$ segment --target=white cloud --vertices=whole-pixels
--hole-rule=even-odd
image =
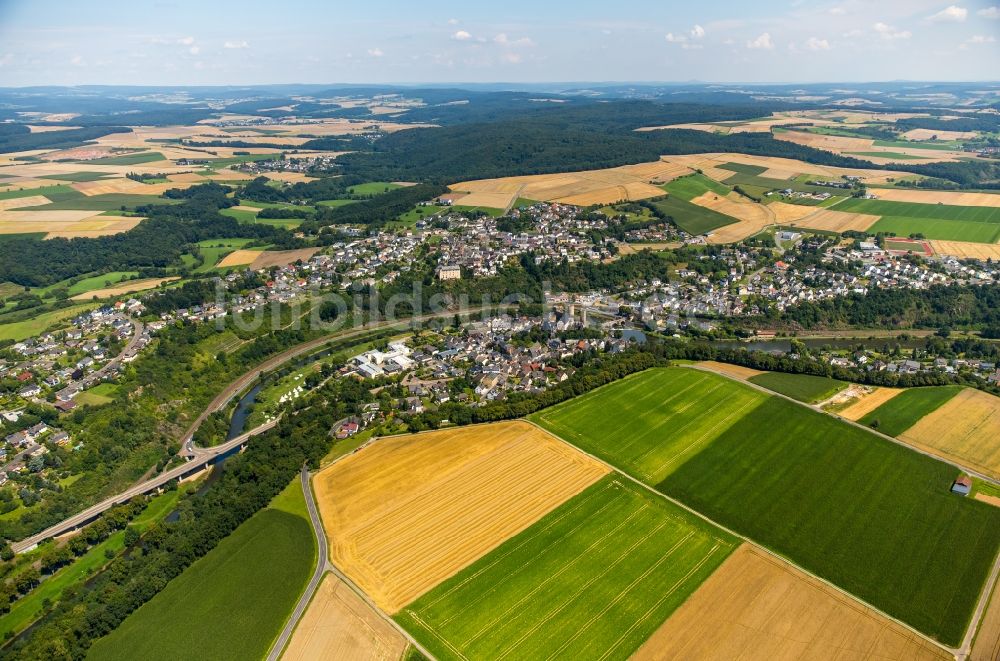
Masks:
[[[705,34],[705,29],[701,26],[696,24],[692,27],[691,32],[692,38],[697,39],[702,38]]]
[[[996,6],[991,6],[977,11],[977,15],[989,19],[996,19],[1000,18],[1000,7]]]
[[[472,39],[472,35],[468,31],[462,30],[457,30],[452,36],[453,40],[463,41],[467,41]]]
[[[512,64],[518,64],[522,62],[522,57],[520,54],[511,52],[506,52],[501,55],[501,58],[504,62]]]
[[[14,58],[13,53],[4,53],[0,58],[0,67],[3,67],[12,63]]]
[[[459,24],[459,20],[455,18],[451,18],[446,22],[450,25],[455,25]]]
[[[996,38],[992,35],[974,35],[965,42],[971,44],[979,44],[996,43]]]
[[[149,44],[159,45],[163,45],[171,43],[171,40],[161,37],[153,37],[149,39]]]
[[[769,33],[765,32],[760,35],[755,39],[747,42],[747,49],[754,49],[771,50],[775,47],[772,39]]]
[[[193,36],[190,36],[177,39],[177,43],[181,45],[190,46],[194,44],[195,40]]]
[[[367,52],[369,56],[377,58],[381,57],[385,54],[380,48],[376,47],[368,50]]]
[[[841,6],[836,6],[829,9],[828,13],[832,15],[843,15],[847,13],[845,8]]]
[[[70,60],[70,64],[74,66],[81,67],[86,65],[84,58],[78,54],[73,56]]]
[[[668,32],[665,36],[666,41],[673,43],[683,43],[687,41],[687,37],[680,34],[676,35],[670,32]]]
[[[894,27],[881,22],[878,22],[874,24],[873,28],[884,40],[907,39],[912,36],[910,31],[902,30],[897,30]]]
[[[199,54],[201,49],[197,46],[191,46],[188,50],[190,54],[194,55],[198,55]]]
[[[966,20],[969,11],[965,8],[954,5],[950,5],[927,19],[933,22],[962,22]]]
[[[249,43],[245,40],[231,40],[224,43],[224,47],[227,49],[245,49],[249,48]]]
[[[810,37],[805,43],[805,49],[813,51],[819,51],[830,50],[830,45],[828,40],[815,37]]]
[[[859,29],[853,29],[849,31],[844,33],[843,32],[843,37],[848,38],[853,38],[860,37],[863,33],[863,31]]]

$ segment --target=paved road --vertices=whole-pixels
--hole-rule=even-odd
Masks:
[[[321,581],[330,568],[328,547],[327,540],[309,482],[309,472],[304,465],[299,476],[317,545],[317,561],[313,575],[296,605],[284,628],[274,643],[267,657],[267,661],[276,661],[284,651],[297,624],[303,615]]]
[[[219,456],[243,444],[250,438],[274,427],[277,421],[271,421],[222,444],[205,450],[195,459],[165,472],[102,501],[56,524],[39,533],[10,545],[16,554],[29,550],[42,541],[68,532],[79,526],[90,522],[93,518],[116,505],[127,501],[134,496],[154,491],[174,479],[179,479],[198,470]]]

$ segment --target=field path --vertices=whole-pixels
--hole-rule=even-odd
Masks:
[[[300,473],[300,483],[304,494],[312,528],[317,544],[317,564],[313,575],[291,614],[282,631],[276,639],[267,657],[267,661],[278,661],[285,650],[293,633],[313,598],[319,585],[328,572],[332,573],[362,598],[365,603],[402,635],[410,644],[414,646],[429,659],[435,658],[391,618],[386,615],[378,606],[329,560],[328,542],[310,483],[311,477],[306,466],[303,467]],[[334,463],[344,457],[340,457]]]

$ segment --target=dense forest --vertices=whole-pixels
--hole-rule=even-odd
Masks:
[[[27,125],[19,124],[0,124],[0,153],[6,153],[39,149],[61,149],[79,146],[87,142],[111,133],[126,133],[131,132],[130,128],[120,126],[120,117],[116,124],[103,127],[83,128],[75,128],[57,131],[32,133]]]
[[[978,330],[1000,328],[1000,287],[988,285],[973,286],[951,285],[936,285],[926,289],[873,289],[863,294],[854,294],[813,302],[800,303],[780,313],[775,312],[757,322],[765,326],[784,325],[790,328],[812,329],[817,328],[965,328]]]

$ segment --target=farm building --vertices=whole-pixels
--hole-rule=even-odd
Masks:
[[[962,475],[955,480],[951,488],[951,492],[960,494],[964,496],[969,494],[971,490],[972,482],[968,476]]]

